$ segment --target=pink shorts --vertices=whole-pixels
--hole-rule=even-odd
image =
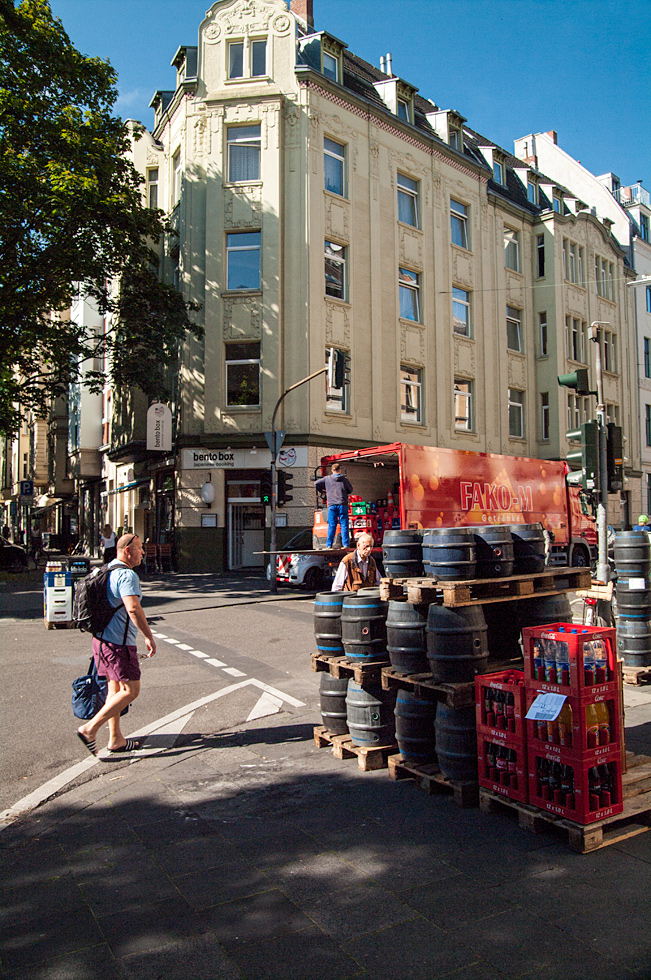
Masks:
[[[138,660],[136,645],[118,645],[93,636],[93,653],[97,669],[98,675],[114,681],[131,681],[140,680],[141,672]]]

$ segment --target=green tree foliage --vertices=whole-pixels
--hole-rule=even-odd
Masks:
[[[105,363],[115,385],[136,385],[152,397],[165,397],[165,374],[188,331],[200,337],[202,329],[192,324],[187,313],[197,308],[156,276],[157,256],[150,245],[173,233],[161,213],[143,206],[140,177],[129,160],[132,133],[111,111],[117,96],[115,71],[107,61],[83,55],[73,47],[60,21],[53,17],[48,0],[0,0],[0,433],[15,430],[20,406],[42,412],[48,399],[82,376],[96,389],[105,381],[96,364]],[[70,302],[79,288],[93,299],[110,327],[104,336],[94,336],[69,319]],[[106,355],[106,362],[92,360]]]

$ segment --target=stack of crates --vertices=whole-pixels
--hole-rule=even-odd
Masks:
[[[591,824],[622,811],[622,766],[623,748],[621,738],[620,696],[616,659],[616,630],[558,623],[540,627],[528,627],[523,630],[526,688],[526,712],[539,693],[550,692],[567,696],[560,714],[555,721],[526,721],[530,803],[583,825]]]
[[[479,785],[499,795],[521,802],[528,800],[525,676],[522,671],[512,669],[475,677],[477,743],[478,747],[478,777]]]

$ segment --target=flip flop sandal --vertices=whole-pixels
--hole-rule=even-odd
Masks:
[[[77,731],[77,735],[91,755],[96,756],[96,744],[95,739],[90,740],[85,737],[81,732]]]
[[[114,749],[108,749],[109,753],[114,754],[125,753],[135,751],[139,749],[141,744],[139,741],[132,739],[127,738],[125,745]]]

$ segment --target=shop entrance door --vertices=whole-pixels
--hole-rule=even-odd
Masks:
[[[263,505],[255,504],[239,504],[229,503],[229,570],[264,567],[265,563],[265,556],[259,553],[264,550],[265,509]]]

